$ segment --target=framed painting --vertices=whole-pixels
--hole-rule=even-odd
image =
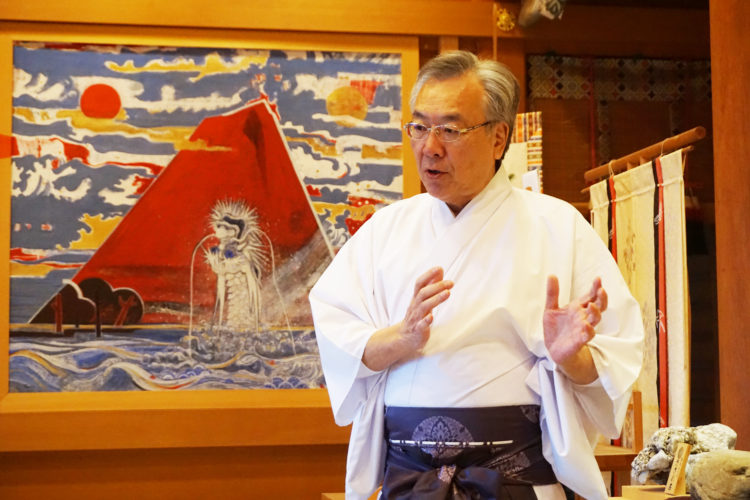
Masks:
[[[338,249],[379,206],[420,191],[410,154],[403,154],[402,116],[419,63],[416,38],[233,31],[5,23],[0,34],[1,163],[6,173],[0,193],[6,225],[0,240],[10,256],[10,265],[0,277],[3,305],[0,314],[0,449],[7,450],[343,443],[347,432],[332,425],[306,294]],[[234,428],[263,422],[265,435],[238,436]],[[206,417],[214,421],[214,434],[191,432]],[[58,419],[77,424],[49,433]],[[304,408],[306,425],[294,425]],[[112,436],[113,425],[128,431]]]

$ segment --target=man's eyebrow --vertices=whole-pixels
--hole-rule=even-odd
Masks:
[[[450,114],[440,115],[438,121],[439,122],[453,122],[461,120],[461,115],[457,113],[448,113]],[[421,120],[425,120],[427,118],[426,115],[415,109],[412,114],[413,117]]]

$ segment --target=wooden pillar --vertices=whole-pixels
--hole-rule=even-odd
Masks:
[[[516,77],[520,85],[521,89],[518,112],[526,112],[526,97],[528,91],[526,87],[526,59],[525,48],[523,39],[517,38],[505,38],[498,41],[498,61],[508,66]]]
[[[750,38],[750,3],[746,0],[710,0],[710,28],[713,111],[714,175],[715,184],[718,330],[721,422],[733,428],[738,434],[737,449],[750,450],[750,393],[747,389],[750,358],[750,283],[750,174],[750,128],[748,124],[750,120],[750,53],[747,49]]]
[[[454,51],[459,49],[459,40],[457,36],[440,36],[438,41],[439,45],[439,49],[440,53],[450,51]]]
[[[526,81],[526,47],[523,39],[519,38],[499,38],[497,41],[497,60],[507,66],[513,73],[516,77],[521,87],[520,99],[518,112],[526,112],[526,98],[527,94]],[[493,50],[492,41],[482,40],[477,42],[476,53],[483,58],[491,59],[493,55]]]

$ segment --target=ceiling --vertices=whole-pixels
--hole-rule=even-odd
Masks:
[[[708,9],[709,5],[709,0],[567,0],[567,4],[572,5],[577,4],[595,6],[610,6],[633,7],[662,8],[702,9]]]

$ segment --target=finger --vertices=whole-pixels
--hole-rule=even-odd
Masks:
[[[557,309],[558,307],[559,287],[558,278],[554,275],[549,275],[547,282],[547,291],[545,309]]]
[[[603,287],[599,289],[597,299],[597,305],[601,312],[603,312],[607,309],[608,305],[608,295]]]
[[[596,326],[600,322],[601,318],[601,311],[594,303],[590,303],[587,307],[587,322],[592,326]]]
[[[599,277],[598,277],[593,280],[591,288],[583,295],[578,299],[580,303],[584,306],[589,303],[595,301],[598,295],[598,291],[601,287],[601,281]]]
[[[583,329],[582,330],[582,339],[584,344],[590,342],[593,338],[595,334],[595,331],[592,325],[585,325]]]
[[[439,293],[432,296],[415,304],[415,310],[416,314],[420,317],[425,317],[432,312],[433,309],[446,300],[450,297],[450,290],[444,290]]]
[[[414,288],[414,296],[423,288],[427,285],[441,280],[443,279],[443,269],[440,267],[433,267],[418,277],[416,280]]]
[[[429,284],[417,291],[414,298],[418,301],[423,301],[428,299],[433,296],[450,289],[454,286],[454,282],[447,280],[444,280]]]

